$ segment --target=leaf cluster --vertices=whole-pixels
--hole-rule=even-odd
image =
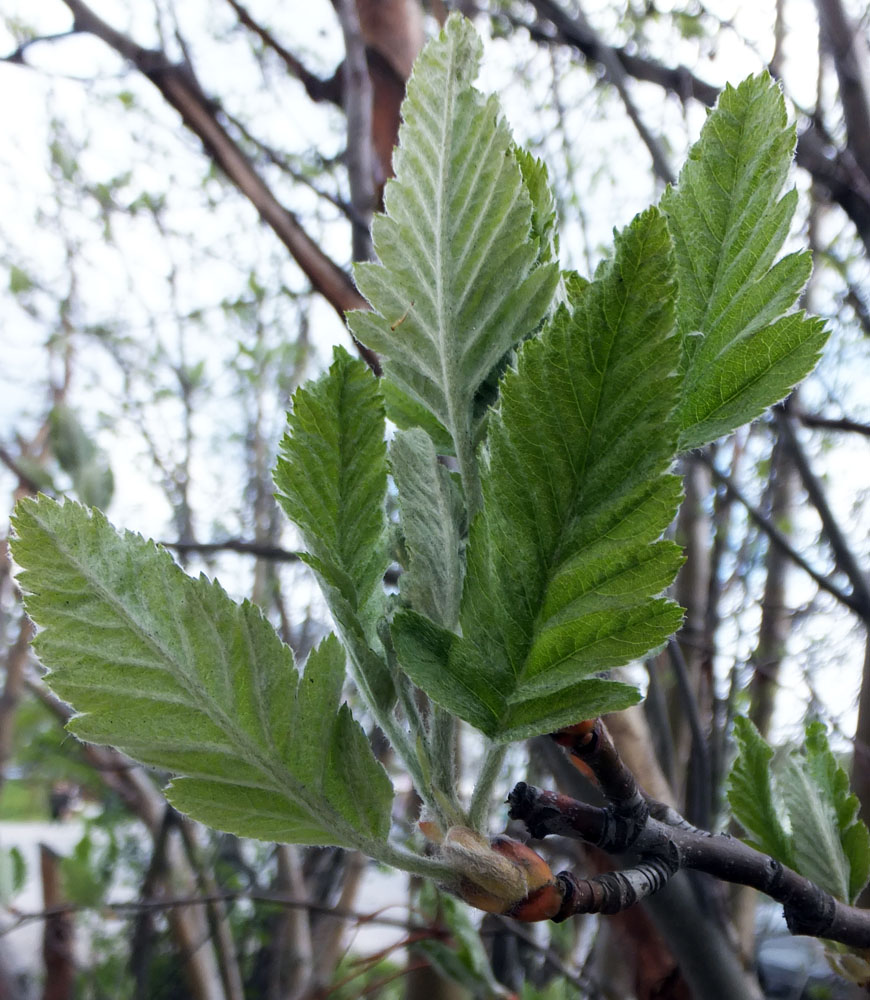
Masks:
[[[233,603],[215,582],[185,577],[166,553],[135,535],[118,535],[99,513],[42,499],[23,501],[15,517],[15,556],[52,688],[76,708],[71,731],[176,775],[167,793],[180,810],[221,829],[270,840],[351,846],[393,864],[451,881],[444,864],[389,842],[391,782],[343,698],[345,662],[372,719],[387,736],[440,834],[452,826],[484,827],[502,744],[633,704],[639,693],[606,673],[648,653],[678,628],[682,611],[664,595],[681,563],[680,549],[663,536],[681,501],[674,459],[761,414],[812,368],[826,337],[821,323],[794,310],[810,265],[805,253],[779,258],[795,206],[794,193],[782,193],[795,141],[779,89],[766,74],[724,91],[675,187],[621,231],[591,280],[559,271],[554,201],[543,164],[515,146],[496,100],[474,89],[482,47],[470,23],[455,15],[420,56],[407,90],[395,170],[373,230],[378,262],[359,265],[355,278],[372,308],[348,316],[353,334],[385,360],[381,381],[340,348],[328,372],[295,392],[275,477],[279,502],[300,532],[336,627],[301,670],[257,608]],[[459,799],[454,756],[459,719],[479,729],[491,742],[472,802]],[[398,593],[386,593],[382,578],[393,561],[401,571]],[[386,514],[395,496],[397,522]]]

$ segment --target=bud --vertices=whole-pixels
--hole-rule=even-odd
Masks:
[[[562,902],[562,890],[545,861],[531,848],[506,836],[498,836],[491,841],[466,827],[452,827],[447,833],[441,846],[441,855],[460,876],[458,894],[469,904],[486,912],[505,914],[524,921],[549,919],[558,912]]]

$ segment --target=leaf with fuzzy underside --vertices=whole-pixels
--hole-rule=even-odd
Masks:
[[[502,380],[500,406],[492,418],[483,475],[484,509],[471,528],[460,638],[410,610],[398,614],[392,631],[402,667],[433,699],[495,739],[506,741],[553,730],[578,719],[625,707],[639,699],[634,688],[595,675],[653,649],[680,625],[681,609],[657,595],[671,582],[682,560],[677,546],[659,538],[674,515],[680,496],[680,481],[668,472],[676,444],[679,346],[673,323],[674,282],[670,239],[661,213],[651,208],[617,236],[615,257],[601,266],[592,285],[573,284],[572,310],[562,308],[541,335],[522,346],[516,366]]]
[[[346,706],[340,706],[346,654],[332,637],[313,652],[300,678],[291,654],[256,605],[233,603],[218,584],[185,576],[166,551],[136,535],[117,533],[101,514],[70,502],[62,505],[45,498],[21,501],[16,509],[14,551],[28,612],[41,628],[34,645],[50,671],[47,682],[76,712],[68,727],[81,740],[115,746],[139,761],[176,774],[167,795],[181,811],[223,830],[260,839],[355,847],[375,853],[388,834],[392,786]]]
[[[449,17],[444,30],[420,55],[408,85],[394,166],[396,175],[385,188],[385,214],[376,217],[372,231],[379,262],[357,264],[354,277],[374,311],[349,313],[348,322],[357,339],[386,358],[385,371],[403,393],[425,408],[450,433],[457,456],[469,456],[474,446],[474,398],[480,386],[503,356],[538,325],[547,312],[558,277],[557,265],[539,263],[539,254],[550,231],[532,239],[533,205],[495,96],[486,99],[471,86],[480,62],[481,42],[470,23],[456,15]],[[544,183],[540,171],[533,176],[538,187]],[[544,194],[537,192],[537,205],[544,206]]]
[[[788,124],[784,100],[777,84],[766,73],[747,79],[736,88],[726,87],[705,125],[674,188],[668,188],[660,202],[674,240],[679,290],[677,314],[683,349],[684,388],[680,409],[680,450],[694,449],[746,423],[780,400],[815,366],[827,336],[822,321],[793,311],[812,268],[809,253],[799,252],[777,259],[788,233],[798,198],[795,190],[783,193],[795,145],[794,126]]]

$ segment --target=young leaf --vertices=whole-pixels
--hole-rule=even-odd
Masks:
[[[393,696],[392,681],[380,658],[373,653],[375,623],[383,601],[382,579],[390,560],[387,542],[385,506],[387,467],[383,405],[376,381],[363,363],[337,347],[332,367],[320,378],[295,391],[275,475],[277,499],[290,519],[298,526],[308,551],[302,557],[316,573],[332,613],[355,663],[357,679],[373,705],[388,706]]]
[[[436,701],[499,741],[519,739],[636,702],[634,688],[593,676],[648,652],[680,625],[681,609],[657,596],[673,579],[682,557],[674,544],[657,540],[673,517],[680,495],[679,479],[668,474],[678,432],[673,413],[678,393],[679,342],[673,328],[673,263],[669,238],[662,214],[652,208],[616,237],[615,258],[602,264],[592,285],[574,284],[573,313],[563,307],[542,334],[521,347],[517,365],[503,379],[500,407],[492,419],[483,483],[486,507],[472,526],[459,638],[408,610],[394,620],[394,637],[403,669]]]
[[[355,279],[374,311],[349,313],[348,321],[356,337],[387,359],[385,371],[407,395],[425,407],[451,435],[466,487],[468,467],[474,465],[473,401],[479,386],[506,352],[537,326],[546,313],[559,275],[555,264],[537,265],[540,239],[531,239],[533,206],[495,97],[485,98],[471,86],[480,62],[481,42],[469,21],[452,15],[438,39],[431,41],[416,62],[402,110],[404,119],[394,160],[396,176],[385,188],[386,215],[376,217],[372,233],[380,263],[359,264]]]
[[[865,824],[858,816],[860,805],[857,795],[851,792],[847,773],[838,763],[829,747],[825,726],[818,721],[807,726],[805,746],[808,770],[821,794],[829,803],[834,813],[842,849],[849,866],[849,892],[845,902],[854,902],[866,884],[870,873],[870,834]]]
[[[235,605],[218,584],[185,576],[166,551],[132,533],[118,534],[99,512],[42,498],[21,500],[14,516],[13,556],[23,568],[20,578],[28,613],[42,628],[34,643],[49,672],[48,685],[77,711],[68,728],[84,741],[113,745],[143,763],[178,774],[167,792],[177,808],[219,829],[266,840],[357,847],[376,855],[389,830],[392,785],[346,706],[339,707],[345,665],[343,649],[332,637],[312,653],[300,679],[290,651],[254,604]]]
[[[791,312],[811,271],[809,253],[790,254],[775,262],[786,238],[797,201],[795,190],[782,195],[795,144],[794,126],[788,124],[783,98],[777,84],[766,73],[746,80],[738,88],[726,87],[682,170],[676,188],[668,188],[661,201],[674,242],[679,286],[677,317],[683,344],[683,397],[680,409],[680,450],[696,448],[754,418],[783,397],[814,367],[827,335],[820,320]]]
[[[792,756],[777,774],[777,783],[791,823],[795,869],[837,898],[845,901],[849,894],[849,863],[841,845],[834,806],[825,790],[816,783],[814,775],[809,772],[806,761]]]
[[[739,715],[735,720],[734,731],[738,752],[729,774],[727,796],[735,818],[747,832],[757,848],[785,864],[794,866],[792,841],[780,821],[778,804],[775,800],[770,767],[774,752],[760,735],[753,723]]]
[[[391,466],[398,491],[405,546],[409,552],[408,567],[399,580],[402,594],[411,605],[441,625],[451,628],[457,624],[462,587],[461,541],[464,529],[462,501],[457,487],[449,471],[439,462],[431,439],[420,428],[396,434],[390,449]]]

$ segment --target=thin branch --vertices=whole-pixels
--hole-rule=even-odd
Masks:
[[[863,617],[863,607],[859,599],[843,590],[831,579],[818,571],[792,546],[788,540],[745,495],[733,481],[716,467],[711,458],[702,452],[700,457],[710,468],[715,479],[725,487],[731,496],[743,506],[750,517],[768,537],[772,543],[777,545],[790,559],[813,579],[821,589],[831,594],[841,603]]]
[[[254,19],[243,5],[234,0],[227,0],[237,16],[241,24],[255,34],[265,46],[275,52],[282,61],[290,74],[302,83],[309,97],[316,102],[328,101],[341,107],[341,89],[338,74],[325,81],[307,69],[298,58],[281,44],[271,32]]]
[[[34,36],[26,39],[19,44],[15,50],[7,55],[0,57],[0,62],[4,62],[28,67],[25,57],[27,51],[31,46],[47,42],[52,42],[65,39],[77,33],[74,28],[61,32]]]
[[[228,551],[253,555],[257,557],[278,562],[300,562],[300,553],[274,545],[237,539],[227,539],[223,541],[202,543],[183,541],[162,541],[158,543],[183,555],[192,554],[208,555],[223,551]]]
[[[870,624],[870,585],[843,531],[828,502],[823,486],[812,470],[805,452],[799,442],[787,412],[782,406],[774,409],[778,426],[809,498],[819,515],[826,538],[833,552],[836,565],[846,576],[852,587],[852,598],[857,604],[857,613]]]
[[[218,105],[204,93],[188,65],[172,63],[163,51],[146,49],[105,22],[81,0],[63,0],[74,16],[74,30],[98,37],[136,67],[160,92],[169,104],[179,112],[185,125],[198,137],[215,163],[257,210],[263,220],[287,248],[315,289],[322,294],[342,319],[346,310],[368,308],[366,301],[357,290],[348,274],[326,255],[302,227],[294,214],[280,204],[243,152],[217,120]],[[363,345],[356,343],[359,352],[375,373],[380,374],[378,358]]]
[[[696,783],[696,792],[700,800],[696,801],[697,813],[694,809],[689,813],[696,822],[705,826],[710,824],[712,805],[712,775],[709,750],[698,710],[698,702],[692,688],[688,667],[680,644],[674,638],[668,642],[668,652],[671,660],[684,713],[691,734],[693,778]]]
[[[374,250],[371,235],[371,222],[377,196],[375,185],[375,158],[372,140],[373,89],[369,71],[365,45],[356,0],[337,0],[336,11],[341,25],[347,54],[343,65],[343,100],[347,123],[346,161],[352,204],[359,219],[352,224],[353,260],[365,261],[374,259]]]
[[[577,33],[587,39],[590,46],[598,53],[597,60],[604,67],[607,79],[616,89],[637,132],[650,154],[655,174],[667,185],[675,182],[676,176],[659,141],[650,131],[641,117],[627,86],[628,73],[615,49],[602,43],[597,33],[586,17],[582,9],[578,7],[572,19],[551,0],[533,0],[533,4],[540,14],[549,18],[556,16],[563,23],[567,22],[574,25]]]
[[[861,423],[847,418],[831,418],[816,414],[812,414],[801,411],[792,411],[792,415],[803,424],[808,427],[829,430],[855,433],[870,437],[870,424]]]

